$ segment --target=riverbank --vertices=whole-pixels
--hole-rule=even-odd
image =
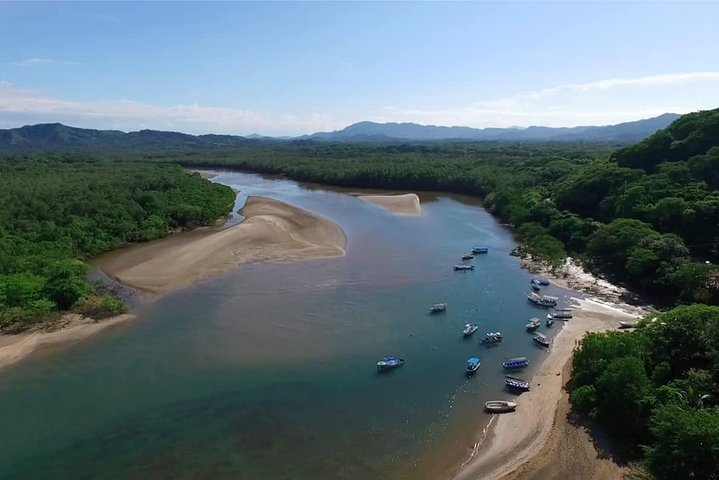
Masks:
[[[638,315],[623,310],[621,306],[611,306],[593,299],[575,299],[578,304],[573,317],[563,325],[545,359],[532,379],[532,390],[519,396],[517,411],[511,414],[494,416],[489,434],[483,445],[476,446],[478,453],[465,464],[454,478],[458,480],[480,479],[487,480],[504,480],[523,478],[534,471],[534,463],[548,443],[549,438],[561,430],[559,424],[568,420],[555,417],[563,394],[563,387],[571,371],[563,368],[571,359],[574,349],[587,332],[599,332],[616,329],[620,320],[638,319]],[[567,457],[573,457],[572,447],[567,447],[561,454]],[[588,469],[594,468],[589,464]]]
[[[75,342],[91,336],[105,329],[135,319],[135,314],[124,314],[99,321],[76,314],[65,314],[61,321],[54,325],[55,331],[30,331],[15,335],[0,335],[0,370],[26,357],[39,349],[54,345]]]
[[[422,213],[420,201],[418,195],[414,193],[408,193],[404,194],[370,195],[354,195],[361,200],[381,207],[396,215],[415,216],[421,216]]]
[[[280,201],[262,197],[250,197],[240,212],[246,218],[242,223],[223,230],[206,229],[129,247],[95,259],[92,263],[117,280],[151,294],[162,294],[230,270],[244,263],[261,261],[288,262],[343,256],[345,252],[346,236],[339,226],[327,219]]]

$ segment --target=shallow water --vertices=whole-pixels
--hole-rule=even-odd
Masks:
[[[435,478],[468,455],[489,417],[481,409],[484,399],[510,397],[502,388],[502,359],[523,354],[535,364],[547,353],[534,345],[523,326],[531,316],[544,317],[545,311],[532,307],[525,299],[530,277],[508,253],[515,246],[510,234],[478,205],[463,197],[425,196],[422,217],[399,217],[347,195],[253,174],[222,172],[212,180],[240,189],[238,208],[250,194],[269,196],[326,216],[341,225],[348,237],[347,257],[290,264],[252,264],[140,307],[138,319],[87,342],[43,352],[0,373],[0,479],[163,479],[206,478],[261,479],[323,479]],[[490,253],[476,258],[474,272],[452,272],[452,265],[475,244],[490,246]],[[373,364],[387,353],[405,357],[407,364],[398,370],[378,375]],[[506,335],[503,343],[491,348],[478,344],[484,332],[497,330]],[[463,371],[465,359],[476,354],[483,363],[475,377],[467,378]],[[460,333],[466,320],[481,324],[477,335],[465,340]],[[450,303],[446,314],[428,315],[428,307],[437,300]],[[539,330],[554,336],[561,325]],[[548,286],[549,294],[564,293]]]

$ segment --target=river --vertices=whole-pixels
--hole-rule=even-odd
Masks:
[[[482,411],[483,400],[510,397],[503,389],[501,360],[526,355],[535,365],[547,352],[534,345],[524,327],[528,318],[545,314],[525,301],[531,277],[508,252],[515,246],[511,234],[470,198],[440,194],[422,196],[422,217],[401,217],[337,191],[259,175],[220,171],[213,180],[239,189],[238,208],[249,195],[263,195],[296,205],[334,220],[348,234],[346,257],[289,264],[252,264],[137,307],[137,320],[75,345],[46,349],[0,374],[0,479],[218,479],[427,479],[444,477],[471,453],[490,417]],[[490,252],[475,259],[475,271],[454,273],[451,266],[474,245],[488,245]],[[377,374],[374,363],[387,353],[405,357],[407,365],[386,374]],[[501,330],[506,340],[492,348],[478,344],[483,332]],[[478,355],[483,363],[476,375],[468,379],[463,370],[467,357]],[[478,334],[465,340],[460,331],[467,320],[481,325]],[[449,304],[446,314],[428,315],[428,307],[439,300]],[[539,328],[552,337],[561,327],[546,328]],[[563,296],[565,292],[548,286],[548,293]],[[521,375],[531,377],[532,368]]]

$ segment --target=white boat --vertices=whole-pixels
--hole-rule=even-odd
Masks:
[[[465,254],[461,257],[462,259],[463,260],[470,260],[474,258],[474,254],[470,252]]]
[[[538,318],[532,318],[529,323],[525,326],[526,330],[531,332],[536,330],[541,324]]]
[[[564,308],[562,309],[556,309],[552,314],[553,318],[556,319],[571,319],[573,316],[572,311],[569,309]]]
[[[458,265],[454,265],[454,270],[457,271],[472,270],[474,269],[474,265],[460,264]]]
[[[559,298],[545,295],[540,295],[534,292],[530,292],[527,296],[527,299],[531,302],[539,306],[544,307],[554,307],[558,304],[558,299]]]
[[[475,324],[471,324],[467,323],[464,328],[463,331],[463,335],[465,336],[469,336],[473,334],[477,331],[479,325]]]
[[[406,361],[402,358],[398,358],[393,356],[384,356],[383,359],[377,362],[377,369],[380,371],[384,371],[396,368],[403,365]]]
[[[548,327],[552,327],[555,321],[551,314],[548,314],[548,316],[546,322],[546,326]]]
[[[434,303],[430,308],[430,313],[436,313],[443,312],[445,311],[447,307],[447,303]]]
[[[485,335],[482,339],[482,343],[486,343],[488,344],[501,342],[503,338],[500,332],[489,332],[485,334]]]
[[[492,413],[502,413],[511,412],[515,410],[517,406],[516,402],[509,401],[503,400],[494,400],[485,402],[485,410]]]
[[[635,321],[620,321],[619,324],[619,328],[625,329],[630,328],[634,328],[637,326],[637,322]]]

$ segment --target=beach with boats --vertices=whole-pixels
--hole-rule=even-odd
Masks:
[[[561,366],[584,331],[636,320],[548,282],[532,287],[538,277],[520,268],[520,259],[509,254],[515,244],[510,234],[472,200],[459,196],[424,196],[420,215],[396,215],[387,209],[329,189],[310,189],[294,182],[241,173],[217,172],[213,180],[240,190],[235,211],[219,237],[208,231],[151,243],[152,253],[137,247],[109,254],[95,263],[133,281],[157,299],[138,308],[135,321],[117,326],[89,342],[40,352],[4,371],[0,408],[0,418],[14,433],[13,447],[0,453],[0,466],[39,471],[49,465],[76,465],[97,444],[108,445],[103,457],[115,463],[119,475],[131,476],[158,468],[155,461],[169,451],[196,452],[209,462],[224,457],[237,442],[256,457],[237,459],[232,468],[254,468],[270,477],[282,473],[280,464],[265,457],[255,438],[274,441],[287,469],[332,468],[318,459],[341,447],[344,465],[363,465],[361,473],[346,478],[378,478],[391,475],[430,480],[486,472],[510,451],[523,453],[527,439],[552,425],[553,408],[561,391],[560,379],[545,379]],[[173,270],[182,251],[200,257],[241,244],[246,257],[218,267],[204,261],[179,285],[162,284],[162,274]],[[35,399],[55,399],[44,404],[45,418],[55,422],[63,418],[83,418],[48,436],[41,450],[58,454],[40,457],[34,441],[46,428],[16,407],[27,402],[29,390]],[[323,254],[292,257],[279,251],[286,246],[278,236],[232,227],[245,224],[287,225],[287,248]],[[117,431],[145,421],[148,414],[169,433],[158,439],[140,431],[129,445]],[[308,224],[296,224],[284,213],[289,207],[308,212]],[[276,404],[275,422],[270,433],[262,412]],[[57,393],[70,385],[79,395],[72,405]],[[379,437],[397,446],[389,451],[363,439]],[[337,241],[322,244],[328,236],[313,234],[312,229],[327,227]],[[189,454],[167,471],[192,467]],[[558,304],[544,306],[532,301],[531,292]],[[537,332],[551,339],[549,348],[536,343]],[[257,210],[256,198],[268,198],[266,210]],[[525,327],[535,317],[541,324],[531,333]],[[65,365],[60,377],[47,360]],[[164,261],[143,264],[162,252]],[[311,435],[322,434],[312,442],[296,442]],[[546,324],[545,315],[558,319],[552,327]],[[92,385],[80,380],[84,378],[97,378]],[[237,238],[254,234],[250,242]],[[97,465],[83,463],[88,472]],[[89,425],[105,425],[101,432]],[[383,409],[367,408],[381,402]],[[572,318],[559,320],[568,311]]]

